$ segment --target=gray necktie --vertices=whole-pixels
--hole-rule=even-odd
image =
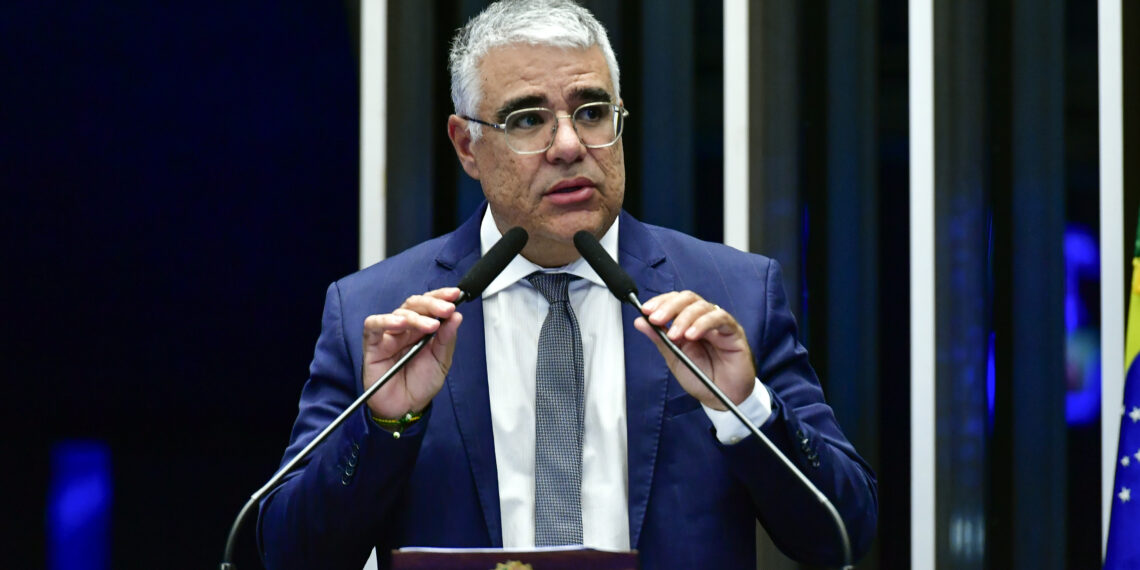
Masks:
[[[535,273],[526,277],[551,305],[539,335],[536,380],[535,511],[536,518],[535,546],[582,544],[581,482],[584,403],[583,349],[577,320],[568,298],[568,283],[578,277],[565,273]]]

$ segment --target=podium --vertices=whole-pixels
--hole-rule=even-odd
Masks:
[[[392,570],[495,570],[498,565],[516,562],[527,565],[534,570],[579,570],[586,567],[592,570],[639,570],[637,551],[605,551],[576,547],[556,547],[527,550],[436,548],[405,548],[392,551]],[[514,570],[520,565],[508,566]]]

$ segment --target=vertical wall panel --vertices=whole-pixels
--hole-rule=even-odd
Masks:
[[[778,260],[782,266],[791,309],[797,317],[801,315],[800,182],[798,172],[799,127],[798,123],[799,109],[798,3],[794,0],[766,0],[752,5],[749,15],[753,32],[749,48],[749,59],[751,63],[749,96],[750,106],[756,113],[751,120],[749,145],[751,149],[749,217],[749,241],[752,249]]]
[[[878,318],[877,255],[878,232],[875,79],[875,4],[865,2],[833,2],[828,5],[827,106],[826,277],[827,369],[821,372],[827,379],[828,397],[845,432],[863,456],[873,465],[878,464],[877,433],[878,404],[877,325]]]
[[[911,365],[911,439],[910,452],[911,474],[911,513],[910,522],[911,568],[935,568],[937,472],[935,468],[936,446],[935,427],[936,348],[935,273],[935,27],[933,0],[910,0],[908,9],[910,149],[910,201]]]
[[[691,234],[694,230],[694,194],[692,186],[697,180],[694,170],[694,61],[694,0],[643,0],[642,72],[643,107],[635,124],[643,132],[640,149],[628,149],[627,152],[639,152],[646,167],[643,172],[641,214],[643,221],[668,227]]]
[[[827,9],[827,92],[826,269],[826,369],[820,372],[826,378],[827,396],[846,435],[872,467],[880,465],[879,436],[878,293],[878,183],[876,99],[876,1],[830,2]],[[872,568],[878,561],[877,550],[862,562]]]
[[[1013,503],[1012,522],[1013,568],[1063,568],[1066,560],[1065,508],[1066,452],[1064,331],[1064,163],[1064,0],[1015,0],[1013,9],[1012,172],[1011,260],[1012,278],[1008,309],[1012,312],[1011,349],[1013,417]]]
[[[998,71],[991,75],[991,169],[993,214],[993,273],[994,385],[992,436],[990,446],[990,514],[987,559],[991,566],[1059,568],[1065,566],[1066,429],[1064,409],[1064,273],[1062,240],[1064,232],[1064,49],[1063,1],[1025,3],[1013,1],[992,12],[990,60],[998,62]]]
[[[1102,542],[1107,539],[1107,528],[1111,503],[1124,386],[1124,295],[1119,289],[1126,283],[1125,266],[1112,260],[1122,260],[1125,256],[1124,216],[1131,215],[1121,212],[1124,202],[1124,130],[1122,4],[1121,0],[1099,0],[1098,5],[1098,18],[1100,182],[1101,316],[1102,408],[1101,416],[1102,444]]]
[[[445,50],[450,36],[442,37],[436,26],[437,1],[394,0],[388,3],[388,60],[390,80],[388,90],[388,108],[392,110],[387,116],[387,172],[386,253],[391,256],[433,236],[437,186],[437,167],[443,160],[437,160],[438,138],[446,136],[446,115],[440,116],[434,102],[448,98],[448,86],[437,84],[436,65],[440,50]],[[449,167],[457,168],[453,154]]]
[[[724,243],[745,251],[749,251],[749,169],[750,157],[749,136],[750,117],[749,108],[749,3],[745,0],[725,0],[723,9],[724,105]]]
[[[987,310],[989,192],[986,173],[985,34],[985,4],[980,0],[936,0],[934,13],[935,81],[935,229],[936,393],[937,427],[936,548],[939,565],[957,568],[983,568],[985,555],[986,459],[988,408],[986,385],[990,325]]]
[[[360,3],[360,144],[359,267],[365,267],[385,258],[386,234],[386,168],[387,150],[386,146],[387,56],[387,2],[382,0],[365,0]]]
[[[877,5],[877,131],[876,150],[878,158],[878,238],[879,284],[876,292],[879,299],[876,353],[878,357],[880,412],[875,421],[880,437],[880,463],[874,464],[879,484],[879,568],[910,568],[911,556],[911,466],[911,353],[910,256],[910,155],[908,151],[910,120],[908,113],[908,9],[906,0],[878,0]],[[933,377],[923,379],[933,385]]]

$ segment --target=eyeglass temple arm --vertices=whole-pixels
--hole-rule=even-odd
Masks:
[[[506,123],[498,124],[492,123],[485,121],[472,117],[465,115],[460,115],[460,117],[466,120],[474,122],[481,125],[487,126],[500,131],[505,131]]]

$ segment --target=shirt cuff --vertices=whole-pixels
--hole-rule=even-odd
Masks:
[[[706,406],[702,402],[702,407],[712,423],[719,441],[726,445],[732,445],[751,435],[751,431],[741,423],[737,417],[729,410],[720,411]],[[756,378],[752,393],[737,406],[745,417],[752,421],[758,427],[764,424],[771,415],[771,397],[767,388]]]

